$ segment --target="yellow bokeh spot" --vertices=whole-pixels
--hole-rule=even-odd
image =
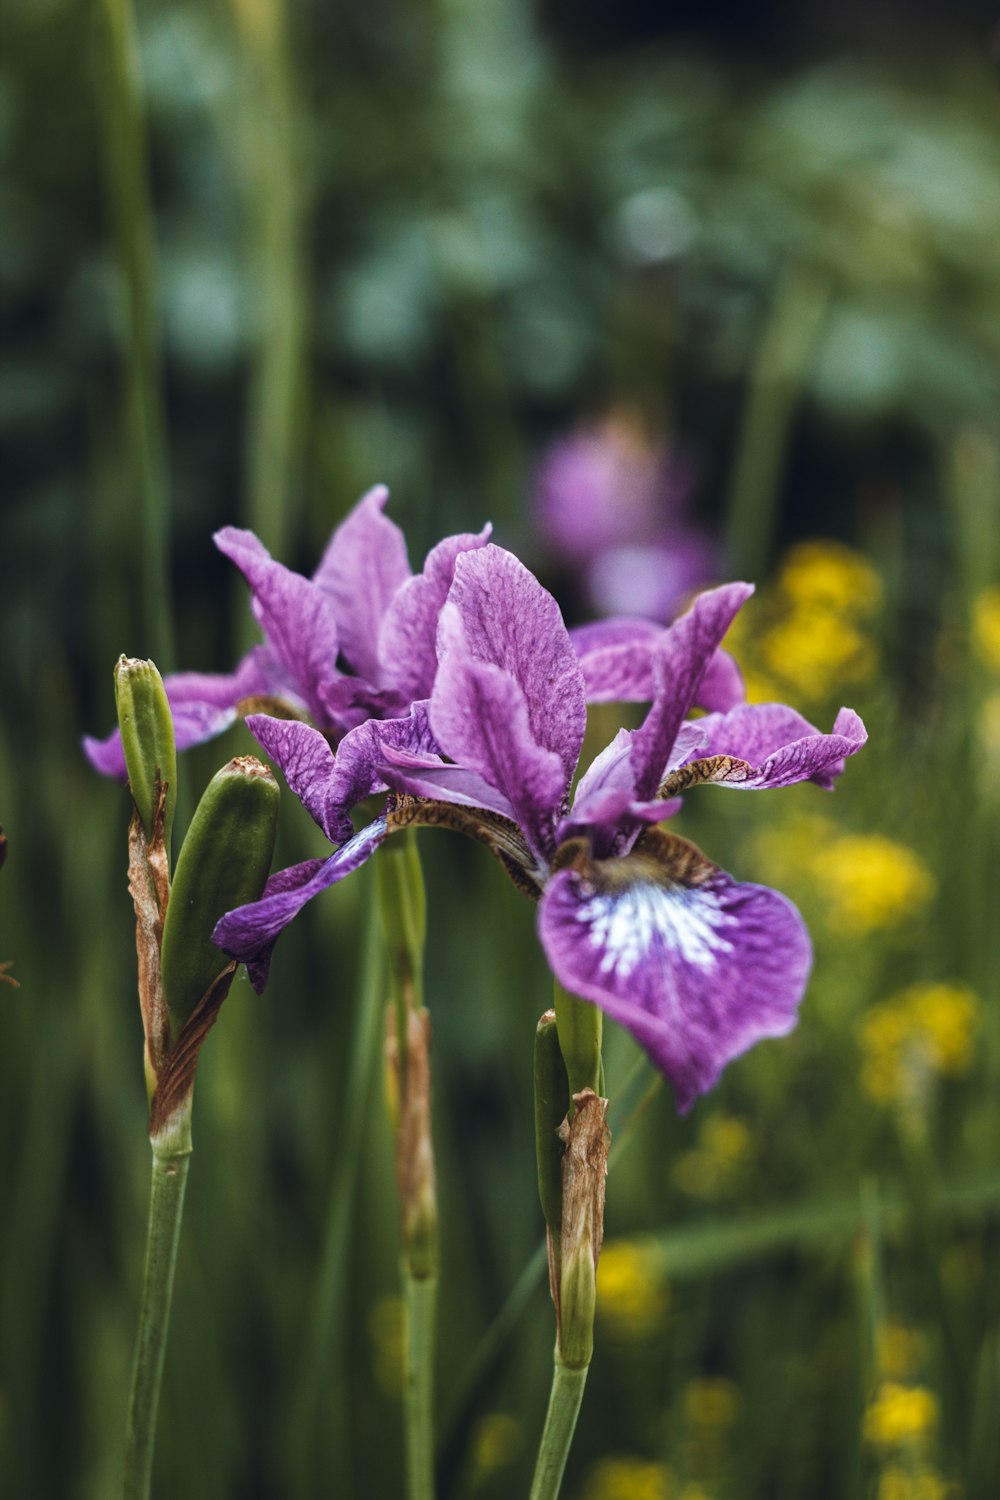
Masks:
[[[928,868],[913,850],[881,834],[840,836],[814,852],[812,872],[828,904],[828,918],[831,928],[848,935],[859,934],[892,925],[922,910],[935,894],[936,884]]]
[[[523,1442],[522,1428],[517,1418],[507,1413],[500,1412],[484,1415],[475,1426],[470,1442],[470,1448],[473,1485],[481,1484],[502,1468],[508,1465],[520,1452]]]
[[[694,1426],[704,1429],[721,1430],[731,1426],[739,1413],[741,1401],[739,1390],[733,1382],[724,1378],[701,1378],[690,1383],[684,1393],[684,1411],[689,1422]]]
[[[879,1476],[875,1495],[877,1500],[957,1500],[960,1492],[956,1486],[943,1480],[937,1472],[926,1465],[912,1466],[893,1463],[885,1467]]]
[[[596,1286],[597,1310],[617,1336],[627,1339],[641,1338],[655,1332],[669,1309],[669,1293],[657,1256],[652,1247],[636,1240],[619,1239],[605,1242],[599,1261]]]
[[[664,1465],[626,1456],[611,1456],[602,1459],[591,1469],[579,1500],[679,1500],[674,1489],[670,1470]]]
[[[1000,587],[992,587],[982,591],[975,599],[972,606],[972,637],[974,648],[981,659],[991,671],[1000,673]]]
[[[865,618],[876,612],[882,602],[883,592],[881,579],[875,569],[862,554],[842,544],[826,539],[802,542],[789,549],[785,556],[778,577],[779,588],[795,605],[831,611],[846,618]]]
[[[926,1338],[920,1331],[901,1323],[887,1322],[879,1327],[876,1337],[876,1359],[879,1372],[884,1379],[897,1382],[912,1379],[921,1368],[926,1357]]]
[[[904,1103],[920,1096],[930,1075],[957,1077],[968,1071],[972,1060],[972,1044],[979,1024],[981,1005],[975,994],[964,985],[933,983],[912,986],[873,1007],[860,1021],[859,1038],[863,1054],[862,1081],[867,1092],[879,1103]]]
[[[872,643],[850,622],[822,608],[803,605],[795,608],[771,627],[759,642],[760,657],[766,672],[807,699],[817,700],[829,697],[836,687],[867,681],[875,671],[876,655]]]
[[[925,1387],[886,1381],[879,1387],[864,1414],[864,1437],[870,1444],[883,1447],[910,1447],[922,1445],[932,1435],[938,1420],[938,1402],[933,1393]]]
[[[670,1175],[675,1186],[689,1195],[709,1199],[726,1196],[739,1190],[756,1158],[756,1145],[749,1127],[742,1119],[719,1112],[709,1116],[701,1127],[696,1147],[677,1156]]]

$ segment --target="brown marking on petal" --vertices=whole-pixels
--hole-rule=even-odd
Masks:
[[[165,1130],[180,1108],[188,1102],[193,1091],[196,1067],[202,1045],[218,1016],[219,1009],[231,986],[237,969],[237,960],[232,960],[213,980],[183,1026],[174,1044],[166,1053],[157,1071],[157,1086],[150,1105],[149,1128],[150,1138],[154,1140],[160,1132]]]
[[[718,869],[695,844],[654,824],[644,829],[629,854],[606,859],[595,859],[591,856],[588,841],[583,836],[569,840],[557,850],[552,866],[553,872],[569,868],[597,890],[613,892],[644,882],[664,885],[675,884],[690,887],[702,886],[715,875]]]
[[[165,784],[157,782],[152,837],[147,843],[140,816],[134,808],[129,828],[128,843],[129,856],[128,885],[135,910],[139,1000],[147,1055],[157,1077],[169,1043],[169,1017],[163,992],[160,963],[163,926],[170,890],[169,862],[164,839]]]
[[[265,714],[278,719],[309,722],[307,715],[282,698],[268,694],[256,694],[239,699],[235,705],[238,718],[244,719],[253,714]]]
[[[677,795],[696,785],[712,782],[728,782],[737,783],[745,781],[752,775],[753,768],[744,760],[730,755],[720,754],[693,761],[669,774],[659,786],[656,797],[664,799]]]
[[[444,827],[465,834],[484,844],[503,866],[513,883],[532,900],[539,901],[542,891],[543,877],[535,859],[515,822],[493,811],[401,794],[391,794],[385,816],[389,832],[411,826]]]

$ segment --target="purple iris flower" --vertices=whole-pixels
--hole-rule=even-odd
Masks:
[[[430,551],[421,575],[412,576],[402,531],[382,513],[389,494],[383,485],[366,493],[333,534],[311,580],[275,562],[253,532],[229,526],[215,534],[216,546],[241,569],[251,589],[252,608],[265,640],[245,654],[232,674],[179,673],[168,676],[164,684],[173,714],[177,749],[183,750],[220,734],[242,715],[255,709],[308,719],[334,741],[370,717],[394,717],[407,712],[413,700],[429,694],[437,665],[435,644],[438,613],[447,596],[458,554],[485,545],[491,530],[447,537]],[[93,765],[102,773],[125,778],[125,764],[117,729],[105,741],[86,737],[83,746]]]
[[[683,599],[718,573],[718,549],[706,533],[693,526],[686,516],[691,487],[688,475],[663,442],[649,439],[640,422],[626,412],[617,412],[595,425],[578,429],[554,442],[543,455],[536,475],[534,505],[537,525],[551,555],[582,576],[591,605],[598,614],[615,614],[626,610],[658,620],[671,619]]]
[[[512,554],[491,544],[459,556],[438,627],[438,668],[429,700],[415,702],[407,718],[365,724],[347,735],[335,756],[324,738],[304,724],[254,717],[249,725],[320,827],[337,843],[344,835],[344,808],[372,791],[390,790],[384,812],[332,854],[273,876],[261,901],[225,915],[213,936],[220,946],[245,961],[260,988],[275,938],[308,899],[360,866],[395,828],[439,824],[466,832],[487,845],[519,886],[539,902],[539,935],[551,967],[565,989],[597,1004],[632,1033],[672,1083],[680,1111],[714,1084],[726,1063],[761,1038],[790,1031],[810,970],[811,946],[803,921],[787,898],[764,887],[737,882],[687,841],[660,826],[680,806],[680,794],[703,781],[746,790],[783,786],[807,779],[829,788],[867,737],[858,715],[842,708],[831,734],[820,733],[788,706],[743,704],[687,719],[707,677],[723,702],[729,666],[717,647],[752,587],[737,582],[703,594],[670,629],[641,631],[632,621],[593,627],[579,656],[554,600]],[[613,681],[631,692],[645,680],[653,702],[640,729],[620,731],[570,791],[584,734],[588,685],[582,660],[611,696]]]

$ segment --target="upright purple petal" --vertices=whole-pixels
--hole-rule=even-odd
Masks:
[[[268,643],[281,666],[298,689],[312,716],[323,721],[323,689],[337,678],[338,635],[334,615],[326,596],[312,582],[275,561],[252,532],[228,526],[214,535],[217,547],[241,569],[252,591],[255,611]]]
[[[710,662],[737,612],[753,591],[752,585],[736,582],[704,593],[696,599],[689,610],[664,633],[657,645],[655,658],[656,694],[646,720],[634,736],[632,757],[637,796],[642,801],[653,796],[661,780],[682,723],[693,704]]]
[[[460,554],[483,547],[489,540],[492,528],[488,525],[478,534],[459,534],[445,538],[429,552],[422,573],[405,580],[393,596],[386,609],[378,639],[380,681],[391,685],[406,702],[429,698],[437,668],[436,642],[438,619],[452,584],[457,559]]]
[[[275,943],[283,930],[310,899],[362,866],[388,834],[385,818],[380,816],[326,859],[312,860],[279,872],[270,878],[260,899],[225,914],[216,925],[211,940],[225,952],[245,963],[255,988],[260,992],[266,983],[269,961]]]
[[[670,630],[643,618],[617,617],[575,628],[570,634],[585,683],[587,702],[634,702],[651,701],[655,695],[655,662],[661,642]],[[693,701],[699,707],[712,711],[723,711],[743,701],[746,692],[738,665],[727,652],[718,649],[710,657]]]
[[[334,754],[324,735],[311,726],[299,721],[282,720],[265,715],[254,715],[247,719],[248,726],[270,759],[279,767],[290,789],[332,843],[340,843],[353,835],[353,825],[335,795],[336,766]]]
[[[533,731],[529,703],[519,681],[509,669],[477,658],[470,649],[461,614],[451,601],[442,610],[439,634],[442,656],[430,704],[430,726],[442,749],[460,766],[477,774],[506,799],[531,848],[546,863],[554,851],[554,828],[567,794],[569,777],[557,753],[539,743]]]
[[[792,1030],[811,964],[811,942],[797,910],[784,897],[764,887],[740,884],[709,862],[692,845],[660,830],[647,830],[629,857],[612,861],[591,861],[559,871],[548,883],[539,911],[540,938],[554,973],[565,989],[598,1005],[633,1034],[670,1081],[681,1113],[716,1082],[726,1063],[763,1038]]]
[[[809,779],[829,790],[844,769],[845,759],[857,752],[868,740],[864,724],[852,709],[840,709],[831,734],[823,734],[793,709],[781,704],[741,705],[724,714],[706,716],[701,722],[707,737],[705,747],[697,753],[703,758],[718,755],[734,756],[746,766],[736,766],[731,774],[711,779],[746,789],[777,788]]]
[[[476,661],[495,666],[518,683],[527,711],[531,736],[536,745],[558,754],[568,783],[576,767],[586,723],[585,687],[571,642],[556,601],[514,555],[490,543],[479,550],[464,552],[458,557],[447,609],[455,611],[461,618],[468,655]]]
[[[430,727],[427,702],[413,703],[407,716],[381,721],[370,719],[351,731],[338,746],[330,795],[342,808],[349,809],[370,795],[387,791],[388,785],[380,770],[388,750],[395,749],[417,755],[436,752],[439,748]]]
[[[405,540],[400,529],[383,514],[389,491],[381,484],[368,491],[334,532],[312,579],[332,603],[343,654],[355,672],[375,685],[382,686],[379,635],[386,612],[397,591],[410,577]]]

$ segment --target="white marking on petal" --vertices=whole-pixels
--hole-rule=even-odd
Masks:
[[[735,945],[722,935],[722,928],[738,926],[738,919],[724,910],[717,892],[702,888],[695,890],[672,882],[668,884],[637,883],[613,893],[597,892],[577,908],[577,919],[588,927],[590,945],[602,953],[599,970],[602,975],[614,974],[625,981],[657,942],[676,953],[682,961],[707,970],[715,965],[720,955],[732,952]]]

